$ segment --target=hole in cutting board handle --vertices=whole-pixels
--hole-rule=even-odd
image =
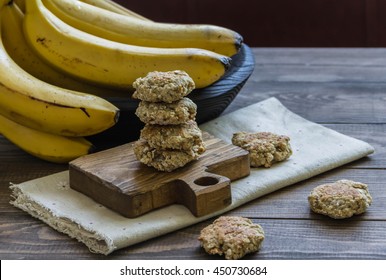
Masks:
[[[196,185],[203,186],[209,186],[217,184],[219,181],[219,179],[218,178],[206,176],[207,177],[202,177],[195,180],[194,182]]]

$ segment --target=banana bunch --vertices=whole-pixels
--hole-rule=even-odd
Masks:
[[[84,92],[75,91],[56,86],[38,77],[43,76],[47,79],[54,79],[71,83],[71,79],[51,68],[31,51],[26,42],[21,35],[23,21],[20,12],[13,3],[6,5],[3,0],[0,15],[0,133],[22,149],[35,156],[51,162],[67,162],[75,158],[88,153],[93,145],[83,137],[101,132],[112,126],[118,121],[119,109],[101,97]],[[79,86],[83,84],[74,80]],[[29,71],[37,76],[32,75]]]
[[[227,56],[231,56],[237,53],[242,41],[242,37],[237,33],[231,30],[217,26],[209,25],[189,25],[179,24],[157,23],[123,15],[117,15],[112,12],[95,7],[81,2],[77,3],[73,0],[42,0],[43,4],[54,14],[64,22],[78,29],[96,36],[125,44],[159,48],[197,48],[209,50]]]
[[[99,133],[113,126],[118,121],[119,109],[104,99],[108,96],[129,96],[134,81],[152,71],[184,70],[191,76],[198,88],[206,87],[219,80],[230,66],[231,56],[237,53],[242,43],[242,38],[238,33],[222,27],[210,25],[193,25],[158,23],[144,17],[121,6],[110,0],[0,0],[0,133],[25,151],[38,157],[53,162],[67,162],[89,152],[92,146],[84,137]]]
[[[229,57],[204,49],[192,48],[167,48],[140,46],[113,41],[91,34],[66,23],[58,17],[40,0],[27,0],[24,22],[24,34],[29,44],[38,54],[55,67],[70,75],[86,81],[108,87],[123,88],[131,88],[136,78],[144,76],[151,71],[168,71],[178,69],[186,71],[195,82],[197,88],[205,87],[213,83],[221,78],[230,64]],[[73,0],[69,3],[74,3],[74,9],[83,2]],[[88,9],[95,8],[88,4]],[[114,18],[119,15],[112,13]]]
[[[29,46],[23,34],[23,23],[24,15],[17,5],[8,5],[1,11],[4,24],[2,31],[2,41],[6,50],[14,61],[24,70],[33,76],[48,83],[61,87],[73,90],[94,94],[101,97],[116,96],[127,96],[127,92],[123,91],[119,91],[112,89],[104,88],[89,84],[76,79],[52,67],[39,57]]]

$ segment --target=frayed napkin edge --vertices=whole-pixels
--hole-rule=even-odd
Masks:
[[[17,184],[10,183],[11,195],[11,199],[10,204],[28,213],[32,216],[42,221],[54,229],[67,235],[86,245],[92,253],[98,253],[107,255],[117,249],[112,240],[106,236],[100,234],[93,230],[88,229],[73,221],[65,217],[58,216],[49,209],[41,204],[36,202],[29,196],[23,192]]]

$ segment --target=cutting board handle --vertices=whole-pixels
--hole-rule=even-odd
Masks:
[[[202,216],[223,208],[231,203],[231,180],[227,177],[207,172],[204,169],[199,172],[196,172],[187,176],[179,178],[176,183],[175,196],[176,202],[185,206],[196,216]]]

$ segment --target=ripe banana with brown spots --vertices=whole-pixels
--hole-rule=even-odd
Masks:
[[[195,82],[197,88],[207,87],[221,78],[225,73],[230,64],[230,58],[207,50],[195,48],[159,48],[136,46],[116,42],[93,35],[75,28],[62,21],[43,5],[42,0],[27,0],[26,5],[26,11],[24,21],[24,32],[27,40],[33,49],[44,59],[62,71],[86,81],[116,88],[131,88],[134,81],[152,71],[169,71],[178,69],[187,72]]]
[[[176,24],[145,21],[131,16],[120,15],[76,0],[42,0],[43,4],[60,19],[70,25],[80,30],[103,38],[122,43],[141,46],[160,48],[185,48],[189,47],[205,49],[228,56],[231,56],[237,53],[242,43],[242,36],[234,31],[220,26],[204,24]]]
[[[0,18],[0,114],[11,120],[24,126],[54,134],[69,136],[83,136],[96,134],[109,128],[115,124],[118,118],[119,110],[113,105],[104,99],[99,97],[81,92],[73,91],[52,85],[41,80],[31,75],[22,68],[10,57],[3,44],[3,30],[8,27],[2,14],[7,5],[13,5],[4,0],[0,2],[1,7]]]

